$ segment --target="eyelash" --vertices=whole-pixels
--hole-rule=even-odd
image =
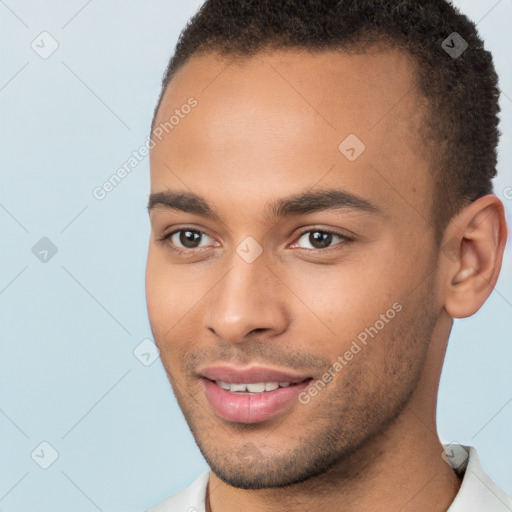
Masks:
[[[198,248],[186,249],[172,246],[168,241],[172,238],[173,235],[184,231],[190,231],[208,236],[205,232],[194,228],[186,227],[185,227],[172,231],[156,240],[163,246],[165,246],[175,253],[189,256],[205,250],[207,248]],[[343,240],[336,245],[323,249],[309,249],[300,248],[311,253],[325,253],[330,251],[343,249],[343,246],[353,241],[354,240],[342,233],[327,229],[309,228],[299,233],[295,239],[298,240],[306,233],[318,232],[337,236]],[[341,247],[337,247],[335,246],[341,243]]]

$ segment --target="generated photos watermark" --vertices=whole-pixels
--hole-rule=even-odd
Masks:
[[[161,141],[164,135],[170,133],[199,103],[195,98],[191,97],[179,109],[175,109],[173,115],[171,115],[168,121],[161,123],[152,130],[151,135],[147,137],[144,143],[131,153],[131,154],[119,168],[113,173],[109,177],[104,183],[93,188],[92,193],[93,197],[101,202],[111,192],[132,172],[149,153],[149,152],[157,143]]]
[[[358,334],[356,338],[352,342],[349,349],[342,355],[341,354],[330,368],[318,379],[310,384],[307,389],[299,394],[298,399],[300,403],[307,404],[332,381],[336,374],[340,372],[362,349],[361,345],[366,346],[369,340],[375,338],[385,327],[403,308],[399,302],[395,302],[385,313],[380,315],[379,319],[371,326],[366,328]]]

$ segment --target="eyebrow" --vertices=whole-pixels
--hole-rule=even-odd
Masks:
[[[307,191],[276,200],[266,206],[266,219],[270,220],[297,215],[305,215],[327,210],[353,210],[376,214],[383,214],[382,210],[368,200],[341,189],[323,189],[316,191]],[[154,209],[159,208],[174,210],[200,215],[211,219],[220,221],[221,217],[216,209],[209,205],[203,197],[191,192],[186,192],[169,190],[150,194],[147,208],[149,212]]]

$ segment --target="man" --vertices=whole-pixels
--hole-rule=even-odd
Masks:
[[[498,278],[506,237],[503,205],[492,192],[498,137],[498,83],[490,54],[484,50],[473,23],[443,0],[207,0],[183,32],[165,76],[152,127],[150,219],[152,230],[147,263],[146,294],[152,332],[175,395],[197,443],[211,470],[150,511],[415,511],[512,511],[512,501],[483,472],[474,446],[442,446],[436,430],[436,397],[443,360],[453,320],[473,315],[489,296]]]

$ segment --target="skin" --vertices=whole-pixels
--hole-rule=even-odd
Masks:
[[[431,207],[434,192],[427,151],[417,133],[427,105],[414,85],[414,62],[400,51],[387,49],[354,56],[332,51],[312,54],[292,50],[267,52],[236,62],[212,53],[193,57],[178,73],[166,91],[154,125],[164,122],[193,95],[199,104],[150,150],[151,193],[170,190],[197,193],[218,212],[218,220],[157,205],[150,210],[151,232],[146,273],[146,296],[151,327],[163,364],[190,429],[211,469],[207,505],[214,511],[307,511],[446,511],[460,488],[460,479],[441,456],[443,449],[436,430],[436,404],[440,373],[453,320],[475,314],[492,291],[499,273],[506,236],[503,204],[492,194],[467,205],[447,226],[441,246],[435,244]],[[396,302],[403,307],[308,404],[297,403],[268,420],[253,424],[229,422],[217,416],[206,399],[197,370],[216,363],[260,364],[310,375],[317,381],[364,329],[374,324]],[[345,208],[274,219],[267,217],[267,204],[290,195],[327,188],[345,190],[374,204],[380,213]],[[351,132],[364,142],[366,150],[352,163],[337,148]],[[201,230],[200,249],[190,248],[179,234],[161,244],[158,239],[178,228]],[[324,229],[345,234],[351,241],[334,236],[326,248],[312,252],[311,232]],[[235,250],[248,235],[262,247],[262,253],[249,264]],[[172,247],[188,250],[191,257],[172,251]]]

